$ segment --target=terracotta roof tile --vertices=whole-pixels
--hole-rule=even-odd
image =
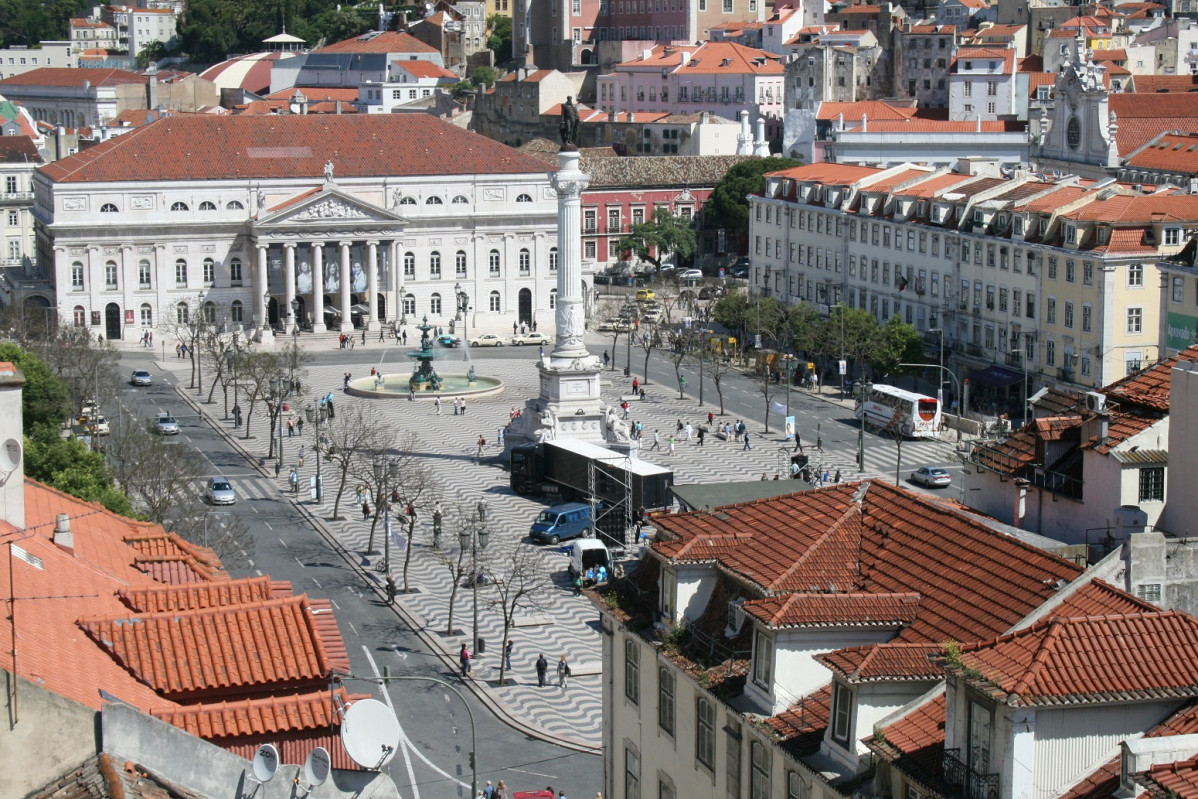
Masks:
[[[0,163],[20,164],[25,163],[42,164],[43,160],[32,137],[16,135],[17,136],[0,136]]]
[[[901,120],[910,118],[917,113],[917,109],[909,105],[901,105],[878,101],[871,100],[851,102],[821,102],[816,115],[817,120],[826,121],[836,121],[842,113],[846,122],[854,120],[859,121],[864,114],[870,122],[877,120]]]
[[[1117,228],[1110,231],[1109,241],[1086,249],[1087,252],[1102,253],[1110,255],[1150,255],[1158,252],[1157,248],[1148,238],[1149,229],[1145,228]]]
[[[1198,89],[1198,75],[1186,74],[1182,75],[1136,75],[1134,79],[1134,93],[1140,93],[1190,92]]]
[[[928,199],[934,197],[937,193],[963,182],[967,178],[959,173],[948,172],[925,180],[896,192],[896,196],[911,197],[916,197]]]
[[[1184,195],[1172,194],[1148,195],[1116,194],[1104,199],[1101,194],[1090,202],[1063,216],[1064,218],[1082,221],[1100,221],[1116,223],[1142,223],[1147,224],[1171,220],[1188,221],[1198,221],[1198,195]]]
[[[852,684],[877,680],[921,680],[933,682],[943,677],[943,670],[929,660],[929,655],[937,654],[943,645],[936,643],[895,643],[894,642],[846,648],[815,656],[817,660]]]
[[[1188,132],[1195,130],[1195,120],[1198,116],[1198,93],[1179,93],[1153,94],[1139,92],[1110,94],[1109,109],[1117,115],[1118,130],[1116,136],[1119,153],[1130,153],[1163,132],[1170,131]]]
[[[275,598],[291,596],[291,584],[285,581],[273,581],[267,576],[252,578],[186,585],[145,586],[118,590],[118,596],[134,612],[149,613],[198,610],[216,607],[256,603]]]
[[[798,182],[809,183],[817,183],[827,185],[850,185],[862,179],[876,175],[880,170],[876,168],[846,164],[838,164],[830,162],[818,162],[771,173],[767,176],[790,178]]]
[[[22,86],[81,87],[86,80],[94,87],[107,87],[128,84],[144,84],[148,81],[145,75],[118,69],[96,68],[59,68],[43,67],[0,80],[0,91],[5,87]]]
[[[428,60],[398,60],[393,63],[396,68],[401,69],[418,78],[433,78],[458,80],[458,75]]]
[[[1092,617],[1052,618],[988,642],[961,646],[960,667],[981,673],[969,681],[1012,706],[1069,704],[1120,701],[1132,699],[1192,697],[1198,695],[1198,619],[1181,612],[1154,612]]]
[[[216,117],[204,115],[186,115],[162,119],[40,168],[47,177],[58,182],[120,181],[125,182],[290,178],[323,179],[325,161],[332,161],[338,177],[545,173],[544,164],[506,146],[424,114],[378,115],[305,115]]]
[[[830,718],[832,687],[830,683],[782,712],[765,720],[766,724],[786,742],[786,748],[797,755],[811,754],[819,750]]]
[[[298,90],[309,102],[332,101],[342,100],[345,104],[357,101],[359,97],[359,89],[351,88],[316,86],[296,86],[284,89],[265,95],[263,99],[268,100],[291,100]],[[430,63],[421,61],[407,63]]]
[[[919,594],[909,592],[898,594],[839,593],[795,593],[745,601],[742,606],[745,612],[769,627],[843,626],[863,626],[896,628],[911,622],[918,614]]]
[[[1151,793],[1173,799],[1196,799],[1198,795],[1198,756],[1184,761],[1154,765],[1148,771],[1138,775],[1138,780],[1147,785]]]
[[[1162,170],[1172,172],[1198,173],[1198,134],[1179,134],[1165,133],[1139,151],[1128,156],[1124,161],[1127,166],[1143,169]]]
[[[707,42],[694,51],[690,61],[677,67],[675,71],[682,75],[707,74],[720,74],[781,75],[785,72],[780,55],[730,42]]]
[[[391,31],[370,31],[361,35],[330,44],[313,51],[317,53],[405,53],[418,54],[422,53],[433,54],[440,51],[407,33]]]
[[[939,769],[944,749],[946,714],[946,700],[943,692],[914,709],[897,721],[881,729],[883,739],[875,736],[868,741],[870,747],[892,761],[900,759],[907,770],[913,770],[918,775],[935,775]]]
[[[1179,362],[1187,362],[1198,361],[1198,345],[1194,345],[1163,361],[1140,371],[1104,388],[1102,392],[1111,399],[1121,403],[1131,403],[1145,406],[1164,412],[1169,411],[1171,376],[1172,368]]]
[[[208,608],[204,610],[83,618],[78,625],[129,672],[165,696],[180,699],[220,693],[234,693],[283,687],[321,684],[333,670],[325,646],[313,629],[313,606],[304,595],[241,606]]]

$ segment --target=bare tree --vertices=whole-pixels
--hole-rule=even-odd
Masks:
[[[390,431],[379,425],[377,417],[368,413],[363,406],[355,406],[341,412],[322,426],[326,441],[318,442],[337,480],[333,516],[335,520],[340,518],[340,505],[351,477],[356,477],[372,469],[372,455],[386,450],[389,442]],[[374,538],[372,529],[367,554],[374,554]]]
[[[616,354],[620,335],[632,335],[632,321],[630,312],[627,308],[628,302],[611,297],[600,301],[593,318],[599,322],[599,330],[608,327],[613,341],[611,352],[610,369],[614,370],[616,366]]]
[[[192,505],[199,494],[198,486],[205,472],[204,461],[195,450],[165,441],[163,437],[152,433],[148,427],[136,424],[131,416],[126,416],[117,435],[113,435],[108,450],[108,458],[115,480],[137,509],[151,521],[170,529],[175,521],[187,515],[179,510]]]
[[[725,355],[722,351],[718,352],[712,351],[708,363],[712,381],[716,389],[719,398],[720,412],[721,416],[725,414],[724,397],[722,391],[722,382],[732,369],[732,357]]]
[[[517,544],[490,562],[494,565],[484,570],[495,594],[489,603],[490,607],[499,609],[502,613],[503,633],[500,649],[500,685],[504,683],[507,659],[503,657],[516,614],[522,609],[535,610],[547,609],[550,605],[550,593],[553,586],[549,578],[550,570],[546,557],[540,549]]]
[[[181,299],[159,310],[160,325],[177,343],[187,347],[191,370],[189,388],[196,388],[198,379],[202,392],[202,377],[200,373],[201,344],[210,331],[216,324],[216,304],[210,301],[206,301],[204,291],[197,295]]]
[[[274,434],[282,409],[282,405],[273,394],[272,387],[285,386],[288,372],[281,353],[260,351],[247,354],[239,360],[239,382],[250,405],[245,415],[245,431],[244,438],[250,438],[251,422],[255,408],[261,403],[267,408],[268,418],[268,434],[270,438],[268,458],[275,456],[275,443]]]
[[[44,361],[68,386],[73,408],[79,410],[86,400],[93,400],[100,406],[106,405],[118,397],[120,381],[118,376],[119,355],[108,341],[94,340],[84,332],[68,328],[61,328],[48,336],[29,340],[27,347]]]
[[[451,586],[445,635],[452,635],[460,633],[454,627],[456,603],[463,582],[468,574],[470,564],[467,557],[467,549],[458,546],[455,554],[449,551],[439,549],[435,551],[435,558],[447,572]],[[483,525],[479,520],[476,509],[470,508],[464,503],[459,503],[457,507],[454,541],[459,541],[462,533],[476,535]]]
[[[210,507],[196,510],[194,501],[190,507],[183,509],[167,522],[166,527],[189,541],[212,549],[226,568],[250,566],[255,553],[255,539],[243,517],[229,511],[218,511]]]

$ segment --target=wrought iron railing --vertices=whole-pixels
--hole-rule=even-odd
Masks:
[[[997,774],[979,774],[959,758],[960,749],[946,749],[943,754],[941,770],[941,780],[949,789],[948,796],[964,799],[998,799],[999,778]]]

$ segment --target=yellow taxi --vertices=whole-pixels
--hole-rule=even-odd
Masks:
[[[650,289],[638,289],[636,292],[636,302],[655,300],[656,298],[656,293]]]

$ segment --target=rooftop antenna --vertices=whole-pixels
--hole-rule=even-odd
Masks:
[[[277,773],[280,763],[280,758],[277,748],[272,744],[267,743],[260,746],[257,750],[252,761],[252,779],[255,783],[253,789],[247,796],[254,796],[261,786],[272,780]]]
[[[365,769],[378,771],[388,764],[397,752],[401,731],[394,713],[383,703],[374,699],[363,699],[353,703],[343,715],[341,726],[341,739],[347,753],[353,761]]]
[[[304,788],[304,796],[309,795],[314,787],[318,787],[326,781],[330,773],[331,759],[328,751],[323,747],[316,747],[308,755],[302,768],[301,774],[296,776],[294,783],[297,787],[301,787],[301,779],[308,784]]]

